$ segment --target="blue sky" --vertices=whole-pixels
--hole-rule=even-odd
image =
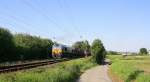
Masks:
[[[61,43],[67,44],[69,45],[76,41],[80,40],[84,40],[86,39],[90,41],[90,44],[94,38],[100,38],[103,42],[107,50],[128,51],[138,51],[140,47],[145,47],[149,49],[150,49],[150,37],[149,39],[150,31],[150,1],[148,0],[0,0],[0,26],[3,27],[7,28],[14,33],[19,33],[21,32],[39,36],[49,38],[55,40],[56,40]]]

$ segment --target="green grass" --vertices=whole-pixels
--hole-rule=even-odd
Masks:
[[[150,57],[148,56],[128,56],[124,58],[120,56],[111,56],[107,57],[110,58],[113,62],[111,66],[110,67],[111,72],[118,76],[120,78],[125,82],[134,82],[132,81],[137,82],[150,82]]]
[[[90,62],[90,58],[83,59],[82,57],[82,59],[78,59],[65,62],[66,63],[61,63],[48,68],[47,67],[43,68],[39,68],[26,71],[14,72],[15,73],[1,74],[0,77],[0,82],[73,82],[79,77],[81,73],[87,69],[88,69],[96,65],[95,63]]]

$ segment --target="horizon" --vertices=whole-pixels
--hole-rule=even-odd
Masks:
[[[107,1],[91,0],[93,1],[87,0],[82,0],[84,1],[78,0],[41,0],[43,1],[37,0],[12,0],[14,1],[6,0],[1,0],[0,3],[0,26],[9,29],[13,34],[18,33],[25,33],[51,39],[52,40],[66,45],[70,45],[75,42],[78,41],[84,40],[88,40],[90,44],[91,44],[94,39],[99,38],[103,43],[107,50],[127,52],[138,52],[140,48],[145,48],[150,49],[150,39],[148,38],[150,34],[149,32],[150,28],[150,23],[149,25],[150,19],[150,13],[149,8],[150,10],[150,4],[149,6],[150,1],[146,0],[141,1],[135,0],[132,1],[128,0],[113,0]]]

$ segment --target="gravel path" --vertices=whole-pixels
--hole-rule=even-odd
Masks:
[[[112,82],[110,78],[109,78],[107,73],[108,67],[107,65],[101,65],[103,66],[98,66],[86,71],[86,72],[81,75],[77,82]]]

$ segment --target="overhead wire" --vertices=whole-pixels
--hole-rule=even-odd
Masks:
[[[41,7],[37,8],[36,6],[32,4],[27,0],[20,0],[34,11],[38,13],[51,23],[55,25],[58,29],[59,31],[60,29],[65,33],[67,31],[64,27],[63,29],[62,26],[61,26],[57,23],[55,22],[57,21],[53,21],[55,20],[51,18],[51,17],[44,13],[44,11],[45,9]]]
[[[59,4],[60,8],[64,8],[65,5],[66,6],[65,9],[66,7],[68,12],[67,13],[71,15],[68,15],[65,13],[67,12],[63,12],[66,16],[67,15],[67,16],[69,21],[74,29],[74,30],[77,34],[77,36],[78,34],[80,39],[83,38],[83,37],[80,32],[77,25],[73,22],[75,22],[73,17],[73,13],[71,9],[69,4],[67,4],[66,0],[57,0],[58,4]],[[62,2],[61,3],[61,1],[62,1]],[[63,3],[63,4],[62,5],[62,3]],[[64,6],[63,5],[64,3]]]
[[[0,20],[1,22],[0,27],[5,28],[5,27],[9,28],[9,27],[13,28],[15,26],[13,24],[9,23],[7,23],[7,26],[3,25],[2,24],[3,21],[5,20],[7,19],[5,19],[0,16]],[[1,19],[2,19],[2,20],[1,21]]]
[[[51,23],[55,25],[57,27],[55,28],[59,28],[57,29],[63,31],[63,32],[65,36],[68,35],[69,35],[69,33],[68,29],[63,28],[61,24],[61,26],[57,23],[55,23],[57,22],[53,20],[55,19],[53,19],[45,13],[43,12],[45,9],[41,7],[39,8],[35,7],[37,6],[32,4],[27,0],[20,0],[34,11],[38,13]],[[62,36],[60,36],[58,37],[57,38],[60,38],[61,40],[65,38],[62,38]],[[55,40],[56,38],[56,36],[55,35]],[[63,24],[63,26],[64,26],[64,25]]]
[[[22,1],[34,11],[41,14],[42,16],[50,22],[54,24],[60,31],[60,29],[65,33],[67,34],[65,35],[69,35],[66,33],[68,29],[66,29],[62,28],[59,24],[56,23],[56,21],[52,20],[49,16],[42,11],[40,11],[45,9],[42,8],[38,9],[26,0],[27,1],[21,0]],[[25,25],[32,28],[35,26],[33,26],[29,23],[28,23],[20,18],[16,17],[13,15],[7,13],[8,16],[14,20],[20,22]],[[29,28],[27,28],[23,26],[25,29],[32,30]],[[74,27],[75,27],[75,26],[74,25]],[[63,37],[63,39],[64,39],[64,38]]]
[[[59,0],[56,0],[58,4],[59,8],[63,9],[61,10],[63,11],[64,11],[64,10],[63,6]],[[66,17],[64,18],[68,18],[68,16],[66,16],[66,12],[62,12],[64,14],[62,15]],[[68,41],[68,42],[72,42],[70,41],[72,40]],[[72,33],[74,36],[73,32]],[[64,34],[63,36],[65,36]],[[68,35],[67,36],[68,38]],[[73,36],[72,35],[72,37],[73,37]]]
[[[13,25],[15,22],[13,21],[13,23],[11,22],[9,23],[7,22],[7,24],[8,26],[6,26],[1,24],[0,27],[3,27],[3,28],[9,28],[9,25],[11,28],[14,28],[15,27],[15,25],[18,25],[17,23],[15,25]],[[4,20],[9,20],[0,16],[0,19],[2,19],[3,22]],[[24,30],[27,30],[26,28]],[[0,20],[1,21],[1,20]]]
[[[34,31],[36,34],[38,34],[38,31],[35,29],[33,30],[30,29],[33,28],[34,26],[32,26],[32,25],[26,22],[20,18],[17,17],[11,14],[8,14],[8,12],[6,13],[6,9],[5,12],[4,11],[3,12],[1,12],[1,15],[3,13],[3,15],[7,15],[5,17],[9,18],[16,21],[16,22],[19,22],[22,23],[23,25],[20,26],[23,26],[24,29],[26,29],[29,33],[30,31]],[[8,10],[11,11],[11,10]],[[26,26],[28,26],[26,27]],[[29,28],[29,27],[31,27]],[[16,24],[17,25],[17,24]],[[25,26],[24,26],[25,25]],[[36,31],[35,31],[36,30]]]

